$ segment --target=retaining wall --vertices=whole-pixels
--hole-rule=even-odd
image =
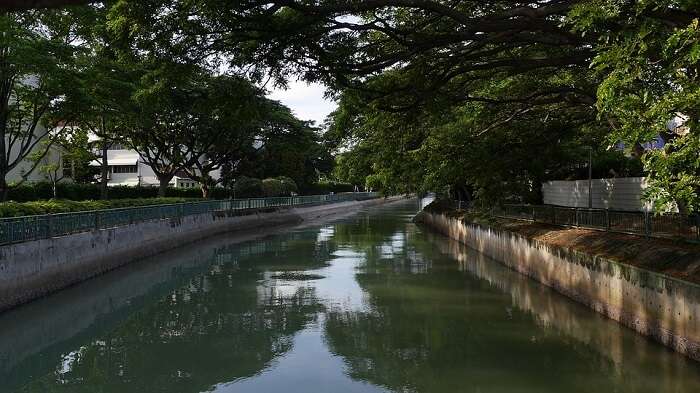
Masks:
[[[660,274],[585,253],[551,246],[522,236],[518,234],[466,222],[437,213],[420,212],[417,220],[507,266],[538,281],[612,319],[696,360],[700,360],[700,286]]]
[[[222,233],[294,223],[349,211],[365,206],[385,203],[385,198],[362,201],[345,202],[306,207],[284,208],[271,208],[259,210],[223,211],[168,219],[147,221],[128,225],[8,245],[0,246],[0,312],[126,264],[179,246]]]

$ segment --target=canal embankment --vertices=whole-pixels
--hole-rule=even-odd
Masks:
[[[423,211],[416,217],[417,221],[487,256],[628,327],[696,360],[700,359],[700,285],[687,279],[696,279],[700,260],[699,247],[657,239],[647,239],[638,236],[552,227],[520,222],[478,222],[448,212]]]
[[[366,207],[390,202],[403,198],[394,197],[362,200],[342,201],[304,206],[283,206],[243,209],[220,210],[161,219],[154,219],[75,233],[9,244],[0,246],[0,311],[6,310],[127,264],[216,235],[231,232],[248,232],[277,226],[297,224],[301,222],[345,213]]]

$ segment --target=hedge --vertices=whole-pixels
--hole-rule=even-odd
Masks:
[[[141,199],[90,200],[88,201],[55,200],[24,202],[16,202],[12,201],[8,202],[0,203],[0,217],[12,217],[32,215],[50,214],[118,208],[180,203],[196,200],[189,198],[144,198]]]
[[[335,193],[350,192],[354,192],[354,186],[348,183],[332,182],[321,182],[309,185],[308,185],[302,189],[302,193],[306,195],[319,195],[328,194],[332,192]]]
[[[232,190],[219,187],[213,188],[210,192],[211,199],[242,198],[251,198],[269,196],[288,195],[299,192],[296,184],[290,177],[281,177],[262,180],[253,178],[242,177],[237,180]],[[51,183],[47,182],[27,183],[9,189],[8,200],[19,202],[50,200],[53,196]],[[95,184],[60,183],[57,186],[57,199],[77,201],[91,201],[100,199],[100,186]],[[110,186],[108,190],[109,200],[152,198],[158,198],[158,187]],[[304,195],[319,195],[332,193],[352,192],[354,188],[352,184],[331,182],[322,182],[304,187],[300,192]],[[197,188],[171,188],[166,189],[166,197],[179,198],[201,198],[201,190]],[[263,189],[263,181],[268,183],[267,189]]]
[[[38,183],[26,183],[17,187],[11,188],[8,196],[8,200],[22,202],[53,199],[51,183],[45,182]],[[100,186],[95,184],[58,183],[57,186],[57,198],[61,199],[77,201],[94,200],[100,199]],[[117,199],[158,198],[158,187],[110,186],[108,190],[108,196],[110,200]],[[202,194],[200,188],[173,188],[171,187],[166,190],[166,197],[185,198],[201,198]],[[230,197],[231,191],[221,188],[214,188],[210,194],[212,198],[218,199],[222,199]]]

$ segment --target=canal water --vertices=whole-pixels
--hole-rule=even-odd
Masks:
[[[700,392],[700,366],[636,334],[450,240],[428,232],[410,222],[420,205],[416,200],[407,200],[328,221],[241,237],[227,236],[188,246],[95,279],[0,316],[0,392],[291,392],[426,392]]]

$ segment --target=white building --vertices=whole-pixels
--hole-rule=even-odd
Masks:
[[[153,170],[142,158],[139,153],[134,150],[130,150],[123,146],[115,143],[111,146],[107,152],[108,176],[108,186],[159,186],[159,181]],[[199,183],[189,178],[183,171],[179,171],[169,184],[171,187],[182,188],[199,188]],[[91,161],[90,166],[101,167],[101,159]],[[211,174],[214,179],[220,179],[220,171],[216,171]]]
[[[60,146],[53,145],[49,147],[46,153],[37,165],[34,157],[38,154],[45,152],[47,148],[45,143],[48,140],[46,130],[40,123],[35,129],[33,138],[40,139],[26,155],[25,153],[25,158],[20,160],[16,166],[8,172],[5,179],[10,184],[16,184],[23,181],[30,182],[39,182],[51,180],[50,174],[41,169],[51,166],[56,168],[54,172],[59,174],[60,181],[71,181],[69,167],[64,171],[62,156],[63,151]],[[15,161],[20,153],[20,148],[17,146],[25,141],[21,138],[6,152],[9,158],[8,162],[11,163]],[[5,146],[9,146],[10,136],[5,136]]]

